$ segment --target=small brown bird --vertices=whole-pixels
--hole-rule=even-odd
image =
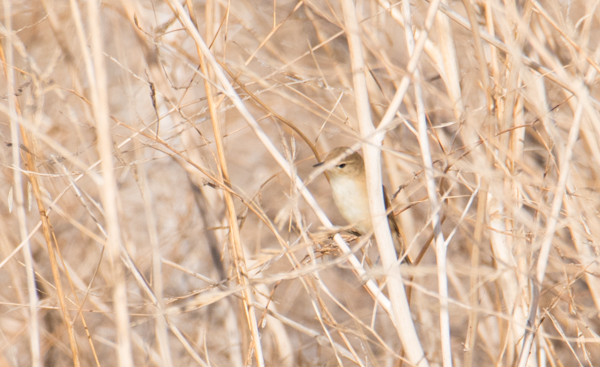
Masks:
[[[361,235],[372,233],[373,229],[369,205],[364,162],[362,156],[358,152],[353,152],[347,147],[338,147],[333,150],[326,156],[324,161],[313,166],[315,167],[320,166],[336,160],[345,155],[336,165],[326,171],[330,178],[330,183],[334,202],[338,208],[341,214],[356,230]],[[405,245],[392,211],[388,215],[388,220],[394,239],[396,251],[399,256],[403,256],[405,249]],[[387,194],[384,186],[384,198],[387,210],[392,206]],[[406,263],[411,264],[410,258],[406,255],[405,259]]]

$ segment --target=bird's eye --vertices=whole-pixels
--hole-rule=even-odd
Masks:
[[[343,169],[346,165],[346,163],[342,163],[337,166],[337,167],[341,169]]]

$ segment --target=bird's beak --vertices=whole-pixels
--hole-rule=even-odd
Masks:
[[[321,166],[326,162],[322,162],[318,163],[314,165],[313,166],[313,167],[317,167]]]

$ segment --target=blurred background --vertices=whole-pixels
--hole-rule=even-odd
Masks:
[[[259,127],[304,182],[335,226],[347,226],[333,203],[327,177],[313,174],[315,164],[331,149],[361,142],[344,12],[339,1],[134,1],[1,1],[0,30],[3,71],[0,75],[0,123],[2,178],[0,197],[0,365],[65,365],[254,366],[326,366],[341,365],[386,366],[411,365],[389,316],[375,301],[333,240],[334,230],[325,228],[265,144],[236,107],[192,37],[196,29]],[[443,1],[429,23],[430,1],[412,0],[407,10],[401,2],[356,1],[373,125],[379,125],[404,77],[411,81],[381,146],[383,182],[393,197],[393,209],[417,265],[398,265],[409,288],[412,319],[429,366],[449,365],[442,360],[438,271],[432,236],[432,207],[427,194],[422,149],[431,154],[446,246],[452,362],[457,366],[516,366],[520,358],[530,307],[536,315],[531,355],[523,366],[594,366],[600,361],[598,271],[600,128],[597,76],[599,55],[598,1],[509,1],[485,0]],[[380,257],[373,239],[359,249],[360,238],[340,229],[366,270],[387,294]],[[415,70],[406,70],[411,56],[406,37],[421,37],[428,36]],[[418,143],[419,115],[426,118],[428,146]]]

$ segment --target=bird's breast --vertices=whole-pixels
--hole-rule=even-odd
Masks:
[[[332,190],[334,201],[344,219],[354,226],[356,230],[363,234],[371,231],[372,226],[369,207],[366,185],[365,180],[358,180],[347,177],[336,177],[331,180]]]

